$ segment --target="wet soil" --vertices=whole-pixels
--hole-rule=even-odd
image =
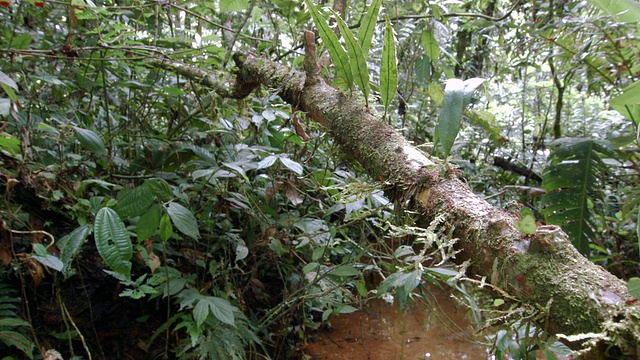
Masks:
[[[429,290],[431,299],[415,301],[410,307],[401,308],[396,304],[392,305],[378,299],[367,302],[359,312],[343,315],[330,319],[331,327],[320,332],[314,341],[310,340],[304,349],[309,358],[315,360],[380,360],[453,359],[483,360],[490,359],[487,344],[482,344],[480,338],[474,336],[472,327],[467,317],[466,310],[455,302],[446,291],[436,288]]]

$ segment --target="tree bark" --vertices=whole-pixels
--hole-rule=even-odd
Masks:
[[[365,107],[364,102],[328,86],[318,75],[307,78],[305,74],[269,60],[249,54],[237,54],[233,57],[239,69],[234,89],[223,92],[226,96],[237,97],[260,85],[277,90],[280,97],[326,127],[345,152],[360,164],[371,177],[381,182],[388,196],[399,206],[412,206],[419,214],[418,223],[423,225],[444,214],[461,251],[456,260],[470,260],[471,265],[467,271],[469,277],[485,278],[489,282],[533,309],[538,309],[537,324],[551,334],[577,335],[591,333],[600,342],[584,354],[584,358],[605,358],[612,353],[636,357],[640,340],[640,308],[627,289],[626,283],[583,257],[572,245],[567,235],[557,226],[539,226],[535,234],[529,235],[519,232],[513,224],[519,219],[516,214],[492,206],[472,192],[468,186],[457,178],[455,170],[421,153],[392,127],[386,124],[374,110]],[[159,65],[185,75],[193,71],[190,67],[158,62]],[[585,345],[584,338],[569,344],[575,350]],[[191,78],[196,82],[205,77]]]

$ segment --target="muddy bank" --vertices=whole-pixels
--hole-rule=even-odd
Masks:
[[[304,352],[313,360],[348,360],[356,359],[381,360],[452,359],[485,360],[491,358],[486,344],[481,344],[482,339],[474,336],[472,327],[467,317],[466,309],[460,306],[443,290],[435,288],[428,290],[432,299],[415,301],[411,307],[401,308],[396,304],[391,305],[381,300],[373,300],[363,305],[362,310],[351,314],[343,315],[330,319],[331,327],[320,331],[315,338],[307,343]]]

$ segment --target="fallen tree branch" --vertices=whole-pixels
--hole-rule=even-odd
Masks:
[[[360,164],[371,177],[383,183],[386,193],[397,204],[413,207],[419,213],[418,224],[427,225],[437,216],[444,214],[461,251],[457,260],[471,260],[467,276],[487,279],[493,285],[505,290],[508,294],[541,311],[542,315],[538,325],[551,334],[573,335],[595,333],[591,338],[601,340],[583,357],[594,359],[625,355],[634,358],[638,353],[637,345],[640,341],[640,308],[627,290],[626,283],[583,257],[572,245],[567,235],[558,226],[539,226],[535,234],[530,235],[519,232],[513,225],[518,219],[517,215],[494,207],[473,193],[469,187],[458,179],[454,170],[424,155],[362,102],[329,86],[315,73],[314,62],[310,54],[304,62],[310,76],[266,59],[249,54],[237,54],[233,57],[239,69],[234,89],[226,91],[236,97],[259,84],[276,90],[280,97],[326,127],[345,152]],[[578,336],[571,346],[575,349],[581,348],[590,336]],[[199,76],[190,80],[199,81],[207,77]],[[186,71],[179,72],[188,77]]]
[[[536,173],[525,166],[519,165],[513,162],[509,159],[503,158],[504,157],[494,156],[494,165],[506,170],[513,172],[519,175],[525,176],[528,179],[534,180],[540,182],[542,181],[542,177]]]

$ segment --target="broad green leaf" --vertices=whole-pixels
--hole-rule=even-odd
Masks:
[[[241,242],[237,243],[236,246],[235,252],[236,256],[235,261],[239,261],[244,259],[248,256],[249,252],[249,250],[245,243],[241,239]]]
[[[435,62],[438,60],[440,52],[440,48],[438,43],[435,38],[433,32],[428,29],[422,32],[421,41],[426,55],[430,58],[431,62]]]
[[[354,284],[358,293],[361,297],[366,298],[368,293],[368,291],[364,279],[358,279],[354,281]]]
[[[158,228],[160,223],[160,219],[162,215],[162,205],[156,204],[150,208],[139,218],[137,226],[137,238],[139,243],[145,240],[153,235]]]
[[[354,77],[354,80],[361,90],[365,99],[366,105],[368,108],[368,100],[370,89],[369,78],[369,74],[365,56],[361,47],[356,40],[353,34],[346,24],[337,13],[333,12],[337,20],[340,31],[345,41],[347,48],[351,66],[351,70]]]
[[[629,279],[628,284],[628,290],[631,295],[636,299],[640,299],[640,278],[636,277],[633,277]]]
[[[281,157],[279,158],[283,165],[292,171],[299,175],[303,175],[303,168],[301,164],[290,159],[285,157]]]
[[[377,22],[377,20],[382,1],[383,0],[373,0],[368,10],[363,19],[357,34],[357,38],[362,51],[365,60],[368,55],[373,36]]]
[[[628,119],[633,121],[636,125],[640,125],[640,81],[638,81],[622,90],[623,93],[610,99],[610,104],[613,109],[619,112]]]
[[[414,73],[417,80],[421,81],[425,81],[429,79],[431,75],[431,59],[426,55],[421,55],[416,61],[414,67]]]
[[[405,245],[400,245],[394,252],[394,257],[397,258],[401,258],[405,256],[411,255],[415,255],[415,251],[414,251],[413,247]]]
[[[233,314],[235,308],[228,302],[228,300],[216,297],[207,296],[200,299],[194,308],[193,313],[194,318],[199,326],[202,325],[210,313],[214,315],[218,320],[235,327],[234,315]]]
[[[107,265],[114,271],[120,274],[124,275],[128,278],[130,275],[132,265],[130,261],[133,255],[133,247],[127,230],[124,224],[116,212],[112,208],[103,207],[96,215],[94,226],[94,234],[97,250]]]
[[[303,270],[303,274],[306,274],[319,268],[319,263],[315,262],[311,262],[309,263],[303,267],[302,272]]]
[[[21,141],[9,134],[2,132],[4,133],[0,133],[0,150],[3,150],[13,155],[17,155],[21,154]]]
[[[100,137],[96,133],[91,130],[85,129],[75,126],[74,127],[76,133],[76,137],[82,145],[89,150],[93,151],[97,153],[105,153],[106,151],[105,147]]]
[[[305,0],[314,22],[323,41],[324,45],[327,49],[334,64],[336,71],[336,78],[335,85],[339,85],[342,80],[346,85],[346,89],[352,90],[353,84],[353,76],[348,55],[340,43],[338,38],[328,25],[322,15],[313,3],[309,0]]]
[[[380,294],[387,292],[393,288],[398,289],[402,289],[403,293],[407,295],[411,293],[420,283],[420,275],[418,271],[408,272],[399,271],[394,273],[389,276],[380,284],[379,289]]]
[[[500,135],[501,127],[497,125],[495,119],[495,115],[487,111],[483,110],[473,110],[468,114],[472,124],[479,126],[489,133],[491,140],[496,144],[494,145],[499,145],[505,142],[505,139]]]
[[[238,12],[243,11],[248,8],[249,4],[249,0],[220,0],[219,5],[220,11],[223,12],[227,12],[234,11]]]
[[[202,299],[194,306],[193,313],[193,317],[199,327],[204,323],[209,315],[210,311],[208,302],[204,299]]]
[[[0,71],[0,84],[3,84],[15,90],[18,90],[18,87],[16,83],[7,75],[4,72]]]
[[[216,318],[222,322],[230,325],[235,326],[234,316],[233,313],[236,308],[231,305],[228,300],[222,298],[214,297],[210,297],[211,303],[210,307],[211,311]]]
[[[439,83],[435,82],[430,82],[429,86],[427,91],[430,98],[434,101],[437,106],[441,106],[443,102],[444,96],[444,91]]]
[[[321,321],[323,322],[327,321],[327,320],[333,312],[333,309],[330,308],[325,310],[324,311],[322,315]]]
[[[277,161],[278,157],[275,155],[269,155],[258,163],[256,169],[262,169],[270,167]]]
[[[385,111],[385,118],[388,111],[388,109],[395,96],[397,89],[398,76],[395,41],[395,37],[391,23],[387,16],[384,37],[382,59],[380,73],[380,88],[381,96]]]
[[[438,276],[439,277],[443,279],[447,279],[460,274],[459,273],[459,272],[455,270],[447,268],[437,267],[431,267],[429,268],[425,268],[425,271]]]
[[[345,277],[352,276],[357,276],[361,274],[356,268],[351,265],[340,265],[331,270],[330,274],[332,275]]]
[[[87,237],[91,233],[92,229],[90,225],[85,225],[77,228],[67,235],[57,241],[57,245],[60,250],[60,259],[64,266],[62,270],[66,277],[68,267],[71,262],[79,252]]]
[[[61,272],[63,269],[64,265],[60,259],[49,252],[44,245],[36,243],[32,245],[35,253],[31,256],[42,264],[48,267]]]
[[[347,314],[352,313],[358,311],[358,309],[352,306],[346,304],[342,304],[340,305],[334,309],[334,313],[337,314]]]
[[[160,237],[163,242],[165,242],[169,240],[173,234],[173,229],[170,218],[167,214],[163,214],[160,219],[159,226]]]
[[[164,201],[171,200],[174,196],[173,191],[170,185],[163,179],[158,178],[150,179],[145,181],[145,185],[149,187],[153,195]]]
[[[11,101],[17,104],[19,104],[19,101],[15,92],[10,86],[3,82],[0,82],[0,87],[2,87]]]
[[[312,259],[314,262],[319,260],[325,255],[327,251],[326,247],[318,247],[314,249],[312,253]]]
[[[515,222],[515,226],[517,230],[523,233],[528,234],[535,234],[537,229],[535,216],[532,210],[528,207],[523,207],[520,211],[520,220]]]
[[[151,188],[146,184],[130,189],[124,189],[118,193],[118,202],[114,209],[121,218],[128,218],[143,215],[156,199],[156,198],[152,193]]]
[[[633,24],[637,24],[640,19],[640,4],[634,0],[588,0],[591,4],[596,6],[608,14],[616,17],[622,21]]]
[[[286,248],[280,240],[274,237],[270,237],[269,239],[268,246],[278,257],[288,253],[288,248]]]
[[[181,89],[173,87],[167,86],[162,87],[162,91],[163,90],[169,94],[171,95],[175,95],[179,96],[181,95],[185,95],[185,92]]]
[[[183,206],[174,202],[172,202],[168,204],[167,203],[166,208],[167,214],[170,216],[173,223],[182,233],[195,239],[199,239],[200,236],[197,222],[194,215],[190,210]]]
[[[473,78],[463,81],[459,79],[449,79],[446,84],[442,107],[435,131],[434,145],[441,144],[443,148],[445,159],[449,156],[452,147],[459,132],[463,112],[470,102],[475,89],[483,83],[485,79],[477,78]]]

